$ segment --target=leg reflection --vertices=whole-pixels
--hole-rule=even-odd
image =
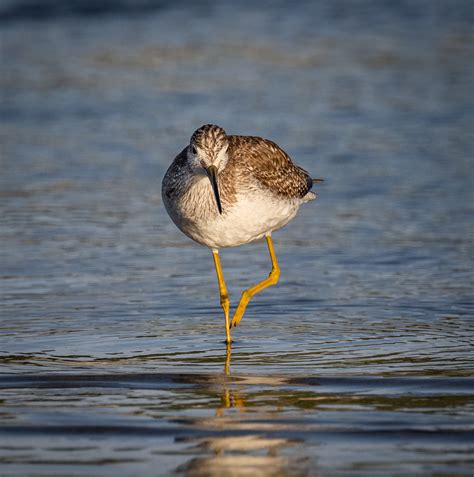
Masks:
[[[237,392],[229,387],[229,382],[225,379],[223,383],[223,387],[222,391],[221,400],[222,405],[216,409],[216,417],[220,417],[224,415],[224,409],[234,407],[240,408],[242,411],[245,406],[245,401],[243,397]],[[231,344],[227,342],[226,350],[226,354],[224,368],[224,375],[230,377],[231,348]]]
[[[286,428],[279,423],[273,423],[274,412],[269,413],[266,404],[252,408],[252,413],[246,414],[246,401],[251,402],[252,396],[254,404],[261,391],[258,385],[258,391],[252,390],[252,384],[259,382],[258,378],[241,376],[237,378],[230,375],[231,347],[229,343],[226,348],[224,374],[215,376],[210,389],[212,400],[219,396],[220,402],[215,409],[215,417],[206,416],[191,420],[202,434],[202,429],[206,429],[207,436],[188,438],[192,445],[189,452],[197,456],[175,469],[179,475],[198,477],[206,476],[211,477],[232,476],[236,477],[277,476],[289,475],[288,470],[293,467],[293,462],[287,455],[280,455],[280,449],[293,445],[290,439],[280,435]],[[254,418],[256,408],[258,420]],[[269,383],[268,378],[262,383]],[[306,475],[307,471],[300,474]]]

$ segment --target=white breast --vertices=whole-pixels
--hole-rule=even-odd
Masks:
[[[256,240],[288,223],[297,213],[301,200],[282,200],[272,194],[260,191],[249,194],[237,194],[235,203],[224,209],[223,214],[206,214],[200,217],[195,214],[185,219],[181,216],[178,222],[174,221],[184,233],[197,242],[211,248],[232,247],[240,245]],[[211,207],[216,207],[214,202]]]

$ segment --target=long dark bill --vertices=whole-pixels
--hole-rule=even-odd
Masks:
[[[217,170],[216,166],[212,165],[206,169],[206,171],[208,176],[211,183],[214,194],[216,201],[218,210],[221,215],[222,213],[222,209],[219,192],[217,181]]]

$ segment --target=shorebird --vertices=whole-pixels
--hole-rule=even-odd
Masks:
[[[231,343],[230,328],[238,325],[251,298],[260,291],[278,282],[280,272],[273,245],[272,232],[284,226],[296,215],[300,205],[317,197],[311,190],[314,183],[322,179],[312,179],[309,173],[293,163],[288,155],[275,143],[267,139],[250,136],[227,135],[223,128],[207,123],[193,133],[189,143],[175,158],[165,174],[162,184],[162,196],[165,207],[172,220],[182,232],[195,241],[211,249],[217,276],[221,306],[224,312],[226,332],[226,343]],[[239,246],[262,238],[266,239],[271,261],[271,270],[268,277],[243,292],[233,317],[230,320],[230,304],[219,255],[219,248]]]

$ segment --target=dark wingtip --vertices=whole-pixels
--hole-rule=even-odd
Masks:
[[[307,175],[306,176],[307,192],[311,190],[314,184],[324,182],[324,179],[320,178],[311,178],[311,176]]]

